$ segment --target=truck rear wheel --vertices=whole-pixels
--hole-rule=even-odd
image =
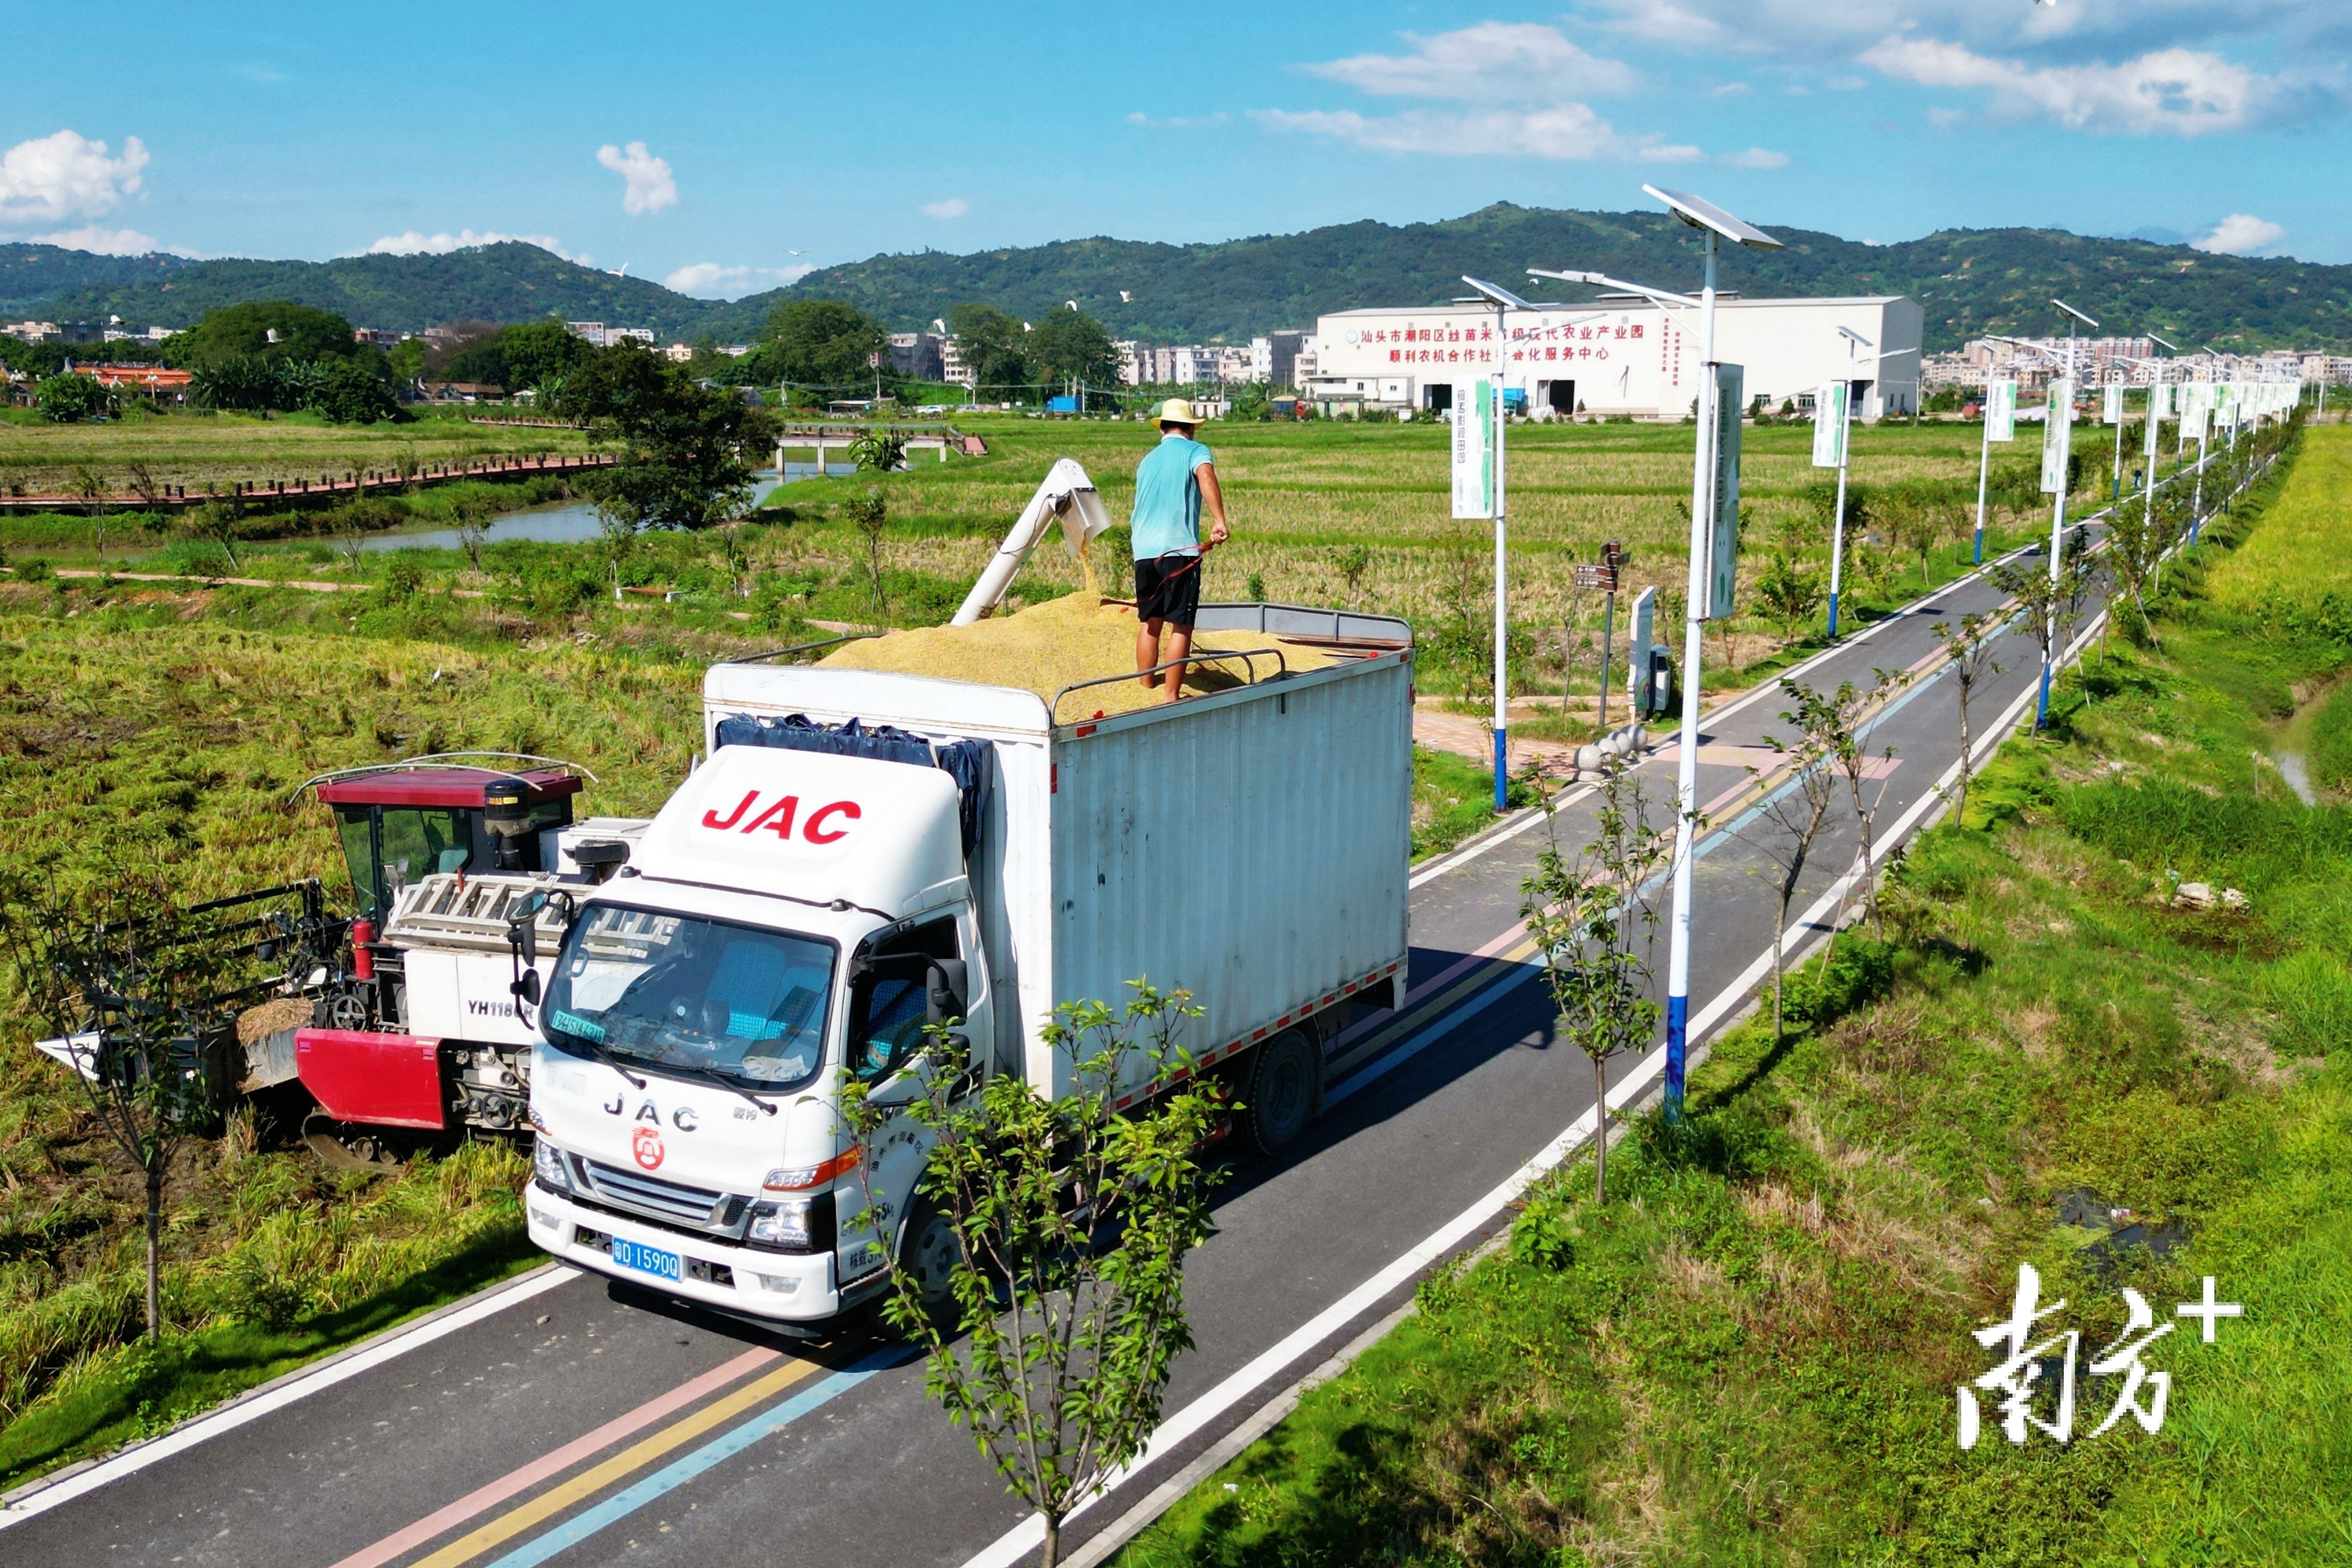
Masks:
[[[1319,1097],[1320,1058],[1318,1051],[1303,1031],[1291,1030],[1267,1041],[1257,1049],[1243,1090],[1242,1127],[1251,1145],[1263,1154],[1275,1154],[1298,1138],[1313,1117]]]

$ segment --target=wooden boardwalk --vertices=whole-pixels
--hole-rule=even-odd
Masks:
[[[507,480],[579,472],[613,466],[617,459],[610,454],[481,460],[461,464],[431,464],[404,478],[392,469],[347,470],[341,476],[322,472],[315,482],[309,479],[238,481],[227,494],[191,493],[186,486],[163,485],[149,493],[0,495],[0,514],[63,511],[173,511],[215,500],[247,502],[320,501],[468,480]]]

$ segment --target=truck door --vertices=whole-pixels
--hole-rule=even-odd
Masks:
[[[883,1104],[911,1105],[926,1097],[938,1068],[922,1055],[932,1005],[929,983],[936,961],[960,961],[965,950],[959,928],[970,920],[950,915],[919,924],[885,939],[863,954],[865,969],[851,984],[845,1067]],[[841,1204],[840,1283],[846,1286],[871,1275],[887,1261],[884,1249],[918,1197],[916,1189],[932,1143],[929,1133],[903,1110],[884,1123],[871,1141],[871,1165],[859,1173],[866,1192]],[[986,1044],[975,1037],[967,1058],[948,1070],[971,1075],[973,1062],[985,1060]],[[871,1206],[875,1219],[861,1227],[849,1223],[857,1211]],[[975,963],[967,973],[984,969]]]

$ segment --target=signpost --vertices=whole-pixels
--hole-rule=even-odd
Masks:
[[[1984,428],[1980,452],[1980,467],[1974,542],[1973,564],[1981,565],[1983,558],[1983,541],[1989,476],[1990,446],[1995,442],[2007,443],[2014,439],[2014,419],[2017,385],[2012,381],[1992,381],[1988,384],[1984,412]]]
[[[1607,694],[1613,623],[1613,610],[1622,557],[1619,541],[1610,541],[1603,546],[1601,562],[1599,565],[1580,564],[1574,568],[1574,587],[1580,592],[1601,591],[1604,595],[1604,624],[1598,679],[1599,701],[1598,728],[1604,735],[1607,731]],[[1562,710],[1565,715],[1569,697],[1564,683]]]

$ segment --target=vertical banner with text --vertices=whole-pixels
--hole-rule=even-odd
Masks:
[[[2014,440],[2017,386],[2015,381],[1993,381],[1988,384],[1985,412],[1987,442],[2006,443]]]
[[[1847,434],[1847,400],[1850,395],[1850,384],[1841,381],[1820,384],[1814,398],[1814,426],[1811,464],[1817,468],[1835,468],[1844,466]]]
[[[2072,422],[2074,411],[2074,384],[2071,376],[2053,379],[2049,387],[2041,479],[2041,493],[2056,495],[2067,490]]]
[[[1744,368],[1738,364],[1716,365],[1715,440],[1710,484],[1710,539],[1708,570],[1708,601],[1703,619],[1731,616],[1735,609],[1739,526],[1739,469]]]
[[[2119,426],[2124,423],[2126,389],[2122,384],[2109,384],[2103,389],[2102,423],[2110,426]]]
[[[1493,446],[1496,392],[1494,381],[1482,376],[1470,384],[1467,397],[1458,396],[1452,411],[1452,517],[1458,519],[1492,518],[1495,514]]]

